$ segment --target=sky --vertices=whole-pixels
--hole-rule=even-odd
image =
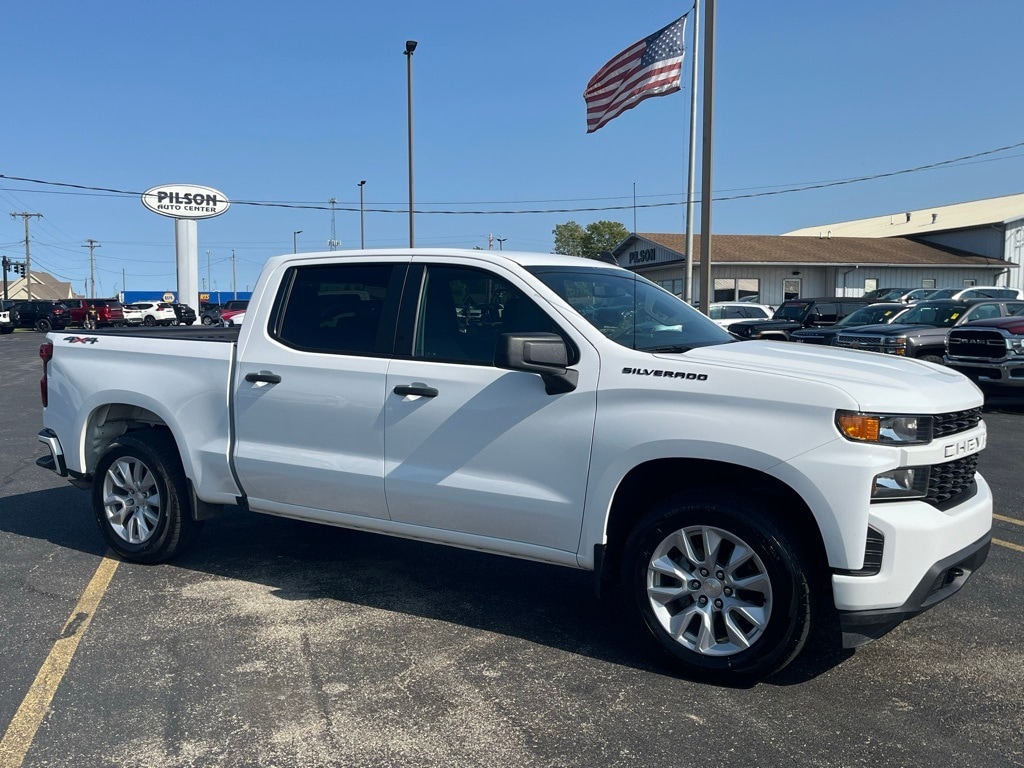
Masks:
[[[198,222],[200,288],[251,290],[268,256],[329,250],[332,214],[341,249],[360,245],[359,180],[363,180],[367,248],[408,247],[407,40],[418,41],[412,62],[416,247],[496,248],[550,252],[556,224],[613,220],[638,233],[685,231],[692,29],[688,27],[683,91],[645,101],[587,136],[583,91],[592,74],[621,50],[691,10],[693,1],[519,0],[515,2],[243,2],[175,3],[38,1],[5,7],[0,129],[0,213],[42,213],[29,222],[33,269],[45,270],[84,295],[89,272],[88,239],[94,239],[96,294],[176,289],[174,221],[144,209],[139,194],[159,184],[184,183],[213,187],[233,202],[226,214]],[[868,0],[861,2],[717,0],[711,231],[720,234],[777,234],[803,227],[1024,192],[1024,111],[1017,31],[1024,26],[1024,4],[1016,0]],[[24,219],[1,215],[0,253],[24,259]],[[867,176],[883,177],[798,192],[787,190]],[[102,188],[128,193],[90,191],[57,184]],[[701,188],[699,135],[697,193]]]

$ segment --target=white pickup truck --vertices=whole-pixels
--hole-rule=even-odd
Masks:
[[[154,564],[177,555],[224,505],[596,571],[598,590],[620,584],[636,617],[686,675],[713,680],[757,679],[781,668],[797,655],[816,623],[838,625],[848,648],[867,642],[958,591],[989,553],[992,515],[991,490],[974,468],[987,439],[980,392],[966,377],[933,364],[866,353],[773,342],[738,341],[680,300],[635,274],[601,262],[547,254],[417,249],[286,255],[267,261],[241,329],[134,329],[50,334],[42,347],[45,466],[91,492],[95,517],[108,544],[125,559]]]

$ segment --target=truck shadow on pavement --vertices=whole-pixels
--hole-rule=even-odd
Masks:
[[[623,621],[624,599],[619,593],[597,599],[591,573],[488,554],[229,509],[223,516],[207,521],[197,544],[171,564],[181,570],[270,587],[270,595],[285,601],[334,601],[497,633],[566,652],[669,677],[677,676],[660,652],[631,621]],[[69,486],[0,498],[0,531],[47,541],[60,547],[100,556],[107,550],[92,515],[87,495]],[[796,662],[763,683],[786,686],[814,679],[853,654],[838,648],[837,628],[826,626],[822,637],[815,640]],[[148,569],[164,570],[166,566],[131,566],[134,578],[145,579]]]

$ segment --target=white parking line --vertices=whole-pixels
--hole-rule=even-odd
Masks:
[[[0,742],[0,768],[20,768],[61,681],[68,668],[80,641],[87,629],[119,563],[108,556],[104,556],[77,604],[72,612]]]

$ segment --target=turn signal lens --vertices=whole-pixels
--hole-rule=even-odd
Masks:
[[[879,437],[879,417],[860,413],[840,412],[837,416],[837,423],[841,431],[848,439],[866,441],[877,442]]]

